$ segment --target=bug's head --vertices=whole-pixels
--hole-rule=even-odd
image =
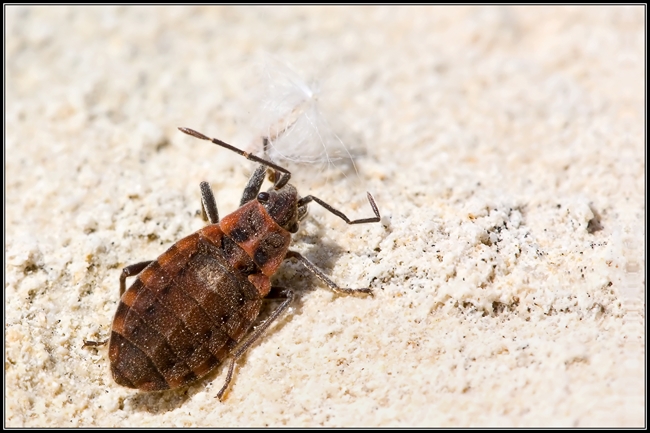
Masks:
[[[291,233],[297,233],[299,226],[299,222],[306,216],[307,210],[307,206],[298,206],[299,198],[296,188],[293,185],[287,184],[277,190],[273,187],[265,192],[260,192],[257,197],[257,201],[264,206],[266,210],[276,223]]]

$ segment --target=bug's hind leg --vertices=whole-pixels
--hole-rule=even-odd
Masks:
[[[132,276],[139,274],[142,270],[148,266],[153,261],[145,261],[124,267],[120,276],[120,297],[123,295],[126,289],[126,278]],[[84,340],[84,343],[82,347],[96,347],[101,346],[106,344],[110,340],[106,339],[108,340],[100,341]]]
[[[272,287],[272,293],[274,298],[279,298],[284,299],[281,305],[277,307],[265,321],[255,329],[255,330],[246,341],[244,341],[232,356],[232,358],[224,385],[217,394],[217,398],[221,400],[231,381],[236,361],[247,351],[249,347],[262,336],[269,327],[290,305],[294,298],[293,290],[276,287]]]
[[[144,261],[124,267],[120,276],[120,298],[126,290],[126,278],[137,275],[149,265],[152,261]]]
[[[105,345],[109,340],[108,339],[106,340],[100,341],[84,340],[83,348],[88,347],[96,347]]]

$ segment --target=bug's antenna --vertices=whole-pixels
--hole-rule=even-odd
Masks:
[[[288,170],[273,163],[248,152],[243,151],[229,144],[215,138],[211,138],[203,134],[189,128],[182,127],[178,127],[179,131],[203,140],[209,141],[215,144],[230,150],[238,154],[243,156],[249,160],[259,163],[282,173],[282,176],[275,182],[274,187],[275,189],[279,189],[286,185],[290,179],[291,174]]]

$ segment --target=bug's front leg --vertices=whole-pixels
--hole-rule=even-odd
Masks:
[[[256,198],[260,190],[265,177],[266,167],[261,164],[254,172],[251,176],[245,188],[239,205],[240,207],[252,200]]]
[[[374,217],[351,220],[344,214],[327,203],[317,197],[310,195],[301,198],[298,202],[298,207],[301,208],[305,206],[313,200],[322,206],[327,210],[345,221],[349,225],[371,223],[379,222],[381,218],[379,211],[372,195],[367,191],[367,197],[375,216]]]
[[[218,211],[215,198],[209,183],[204,181],[200,183],[201,196],[202,206],[202,214],[204,218],[208,220],[212,224],[216,224],[219,222],[219,218]]]
[[[285,259],[295,259],[302,263],[305,267],[320,279],[333,291],[338,293],[351,294],[363,293],[372,295],[372,290],[369,288],[361,288],[357,289],[347,288],[341,288],[324,274],[319,268],[306,258],[299,253],[291,250],[286,253]]]

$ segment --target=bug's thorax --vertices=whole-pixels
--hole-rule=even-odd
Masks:
[[[266,276],[271,276],[275,273],[285,257],[291,240],[291,234],[287,227],[292,228],[297,225],[298,214],[297,193],[294,187],[287,185],[278,191],[270,190],[265,193],[259,193],[257,200],[252,200],[242,206],[238,210],[223,218],[219,224],[223,233],[243,249]]]

